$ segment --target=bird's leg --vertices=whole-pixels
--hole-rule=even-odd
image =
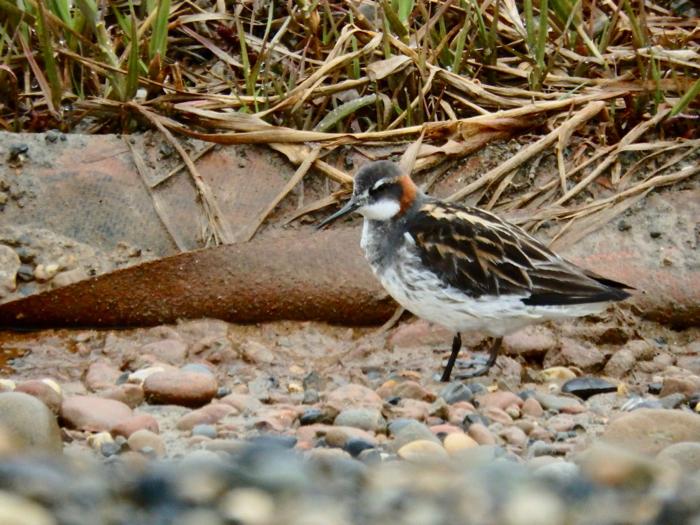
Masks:
[[[443,372],[441,379],[442,382],[448,382],[450,378],[453,368],[462,345],[461,337],[460,333],[456,333],[453,339],[451,354],[448,360],[448,362]]]
[[[473,372],[464,373],[458,376],[459,379],[463,379],[476,377],[484,375],[488,373],[490,369],[496,362],[503,338],[499,337],[494,339],[491,347],[489,353],[489,358],[484,367]]]

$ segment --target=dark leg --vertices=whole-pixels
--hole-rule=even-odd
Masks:
[[[489,359],[484,367],[473,372],[458,375],[459,379],[464,379],[469,378],[476,377],[487,374],[491,368],[496,362],[503,338],[499,337],[494,339],[492,346],[489,353]]]
[[[442,375],[441,380],[443,382],[448,382],[450,378],[455,362],[461,348],[462,344],[460,332],[453,337],[452,349],[450,357]]]

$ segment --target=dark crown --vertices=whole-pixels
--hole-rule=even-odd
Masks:
[[[368,163],[360,168],[354,178],[354,194],[360,194],[369,189],[373,188],[377,181],[384,179],[395,179],[401,176],[401,172],[398,165],[390,161],[384,160]]]

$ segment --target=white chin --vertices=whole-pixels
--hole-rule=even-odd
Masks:
[[[396,201],[390,200],[382,200],[372,204],[366,205],[358,209],[358,212],[368,219],[381,221],[388,220],[392,218],[400,212],[400,205]]]

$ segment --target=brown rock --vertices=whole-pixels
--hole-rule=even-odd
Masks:
[[[533,325],[506,336],[503,338],[503,346],[507,355],[520,355],[525,357],[538,356],[543,356],[548,352],[557,348],[558,345],[556,337],[551,329],[545,326],[539,325]]]
[[[357,408],[361,407],[374,408],[381,410],[383,403],[382,399],[372,390],[362,385],[356,384],[349,384],[340,387],[329,393],[326,400],[326,406],[334,409],[339,412],[346,408]]]
[[[83,267],[79,267],[70,270],[59,272],[53,279],[51,284],[52,288],[56,288],[66,286],[83,280],[89,278],[87,271]]]
[[[60,411],[62,400],[62,395],[57,391],[45,382],[40,380],[29,380],[17,384],[15,390],[17,392],[23,392],[39,399],[57,415]]]
[[[430,402],[435,401],[437,396],[432,392],[431,392],[415,381],[403,381],[398,383],[393,390],[393,395],[396,396],[407,399],[413,399]]]
[[[607,442],[637,452],[649,454],[655,454],[670,444],[688,441],[693,442],[700,442],[700,415],[690,413],[677,410],[651,409],[639,409],[630,413],[621,415],[613,420],[603,434],[602,439]]]
[[[113,436],[119,436],[130,437],[134,432],[145,429],[156,434],[159,434],[159,426],[157,420],[149,414],[137,414],[116,424],[110,431]]]
[[[232,393],[220,399],[220,403],[228,404],[243,414],[254,414],[261,410],[264,406],[262,402],[253,396],[248,394]]]
[[[0,393],[0,452],[16,456],[17,451],[30,450],[53,453],[60,453],[63,446],[59,427],[55,416],[47,406],[34,396],[19,392]]]
[[[574,418],[569,415],[563,414],[553,416],[547,420],[547,426],[552,430],[556,432],[566,432],[572,430],[576,424]]]
[[[512,424],[513,421],[510,415],[503,410],[497,407],[489,407],[482,412],[489,420],[500,423],[505,424]]]
[[[454,433],[458,433],[463,434],[463,430],[458,426],[450,424],[440,424],[438,425],[434,425],[429,428],[434,434],[438,435],[443,434],[448,435]]]
[[[420,421],[426,421],[429,416],[431,404],[427,402],[414,399],[402,399],[397,406],[391,409],[391,415],[395,418],[399,418],[414,419]]]
[[[492,445],[496,444],[496,440],[494,436],[489,429],[485,426],[479,423],[474,423],[469,426],[467,433],[472,438],[481,445]]]
[[[190,430],[195,426],[201,424],[214,424],[230,413],[237,412],[235,408],[230,405],[223,403],[210,404],[186,414],[179,419],[176,426],[179,430]]]
[[[274,361],[275,357],[274,353],[264,345],[258,342],[251,340],[247,340],[240,346],[240,352],[244,360],[250,363],[268,365]]]
[[[444,447],[450,456],[458,454],[464,450],[477,447],[480,445],[474,439],[460,431],[460,432],[449,433],[444,440]]]
[[[126,383],[103,390],[98,393],[99,396],[107,399],[111,399],[122,402],[131,408],[135,408],[144,402],[144,394],[142,386],[139,384]]]
[[[12,248],[4,244],[0,244],[0,298],[4,297],[15,291],[16,287],[16,276],[21,264],[20,258]]]
[[[370,443],[376,447],[378,443],[376,437],[370,432],[360,429],[352,427],[333,426],[329,427],[325,435],[325,441],[329,446],[343,448],[350,438],[361,439]]]
[[[445,459],[449,456],[444,447],[432,441],[426,440],[418,440],[406,444],[397,450],[397,455],[401,458],[413,462],[428,462]]]
[[[167,338],[144,345],[141,349],[141,354],[150,354],[156,357],[158,361],[168,364],[175,365],[179,365],[183,363],[187,354],[187,345],[179,339]]]
[[[136,452],[140,452],[148,449],[152,449],[156,457],[163,457],[166,453],[166,448],[165,443],[162,437],[146,429],[141,429],[131,434],[127,441],[130,449]]]
[[[588,343],[583,343],[573,339],[567,338],[562,338],[560,351],[549,352],[545,358],[545,366],[558,365],[570,365],[575,366],[586,372],[593,372],[601,369],[605,361],[605,357],[603,353],[594,346]]]
[[[522,414],[534,417],[540,417],[544,414],[544,410],[539,402],[533,397],[530,397],[525,400],[521,409]]]
[[[700,375],[700,355],[685,355],[677,357],[677,366],[686,370],[696,375]]]
[[[503,429],[497,434],[509,444],[519,447],[524,447],[528,441],[528,437],[526,433],[521,429],[516,426],[511,426]]]
[[[604,374],[615,378],[619,378],[625,375],[633,368],[637,361],[637,358],[635,354],[632,350],[623,347],[612,355],[606,364],[604,370]]]
[[[389,339],[389,345],[393,347],[406,348],[420,346],[430,346],[443,345],[447,342],[451,341],[454,335],[451,331],[439,325],[430,323],[421,319],[401,324],[395,330]]]
[[[513,393],[508,391],[497,391],[485,394],[477,398],[479,405],[479,407],[484,409],[494,407],[504,410],[511,406],[522,407],[524,402],[520,397]]]
[[[63,420],[69,427],[89,431],[108,431],[121,422],[131,417],[134,412],[126,405],[118,401],[98,397],[77,395],[65,398],[61,408],[61,416]]]
[[[700,443],[696,442],[680,442],[668,446],[658,453],[656,457],[658,460],[666,462],[673,462],[685,472],[689,474],[694,474],[700,470]]]
[[[120,370],[108,363],[103,361],[98,361],[93,363],[89,366],[85,377],[84,382],[88,389],[93,392],[116,386],[116,382],[121,374]]]
[[[165,371],[149,375],[143,383],[145,397],[149,403],[158,404],[172,404],[195,407],[207,404],[217,393],[217,382],[212,375],[202,373],[178,371]]]
[[[676,393],[680,393],[689,396],[694,394],[700,391],[700,377],[693,375],[678,375],[664,378],[662,388],[659,395],[662,397]]]

